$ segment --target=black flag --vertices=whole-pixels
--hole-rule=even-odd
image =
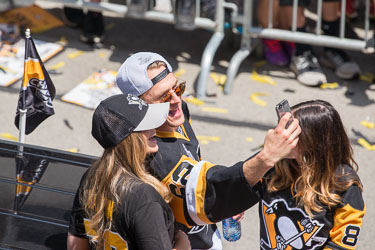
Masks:
[[[14,210],[17,211],[21,208],[32,190],[32,186],[21,185],[24,184],[33,185],[39,182],[48,165],[49,161],[40,157],[32,156],[26,156],[24,155],[20,157],[16,157],[17,184],[16,189],[16,195],[15,199]]]
[[[15,122],[16,127],[19,129],[20,109],[27,110],[26,117],[26,123],[25,134],[29,134],[43,121],[50,116],[54,114],[54,110],[52,102],[55,96],[55,88],[40,58],[35,46],[34,42],[30,36],[25,39],[25,52],[24,73],[21,90],[19,96],[18,105],[16,113]]]

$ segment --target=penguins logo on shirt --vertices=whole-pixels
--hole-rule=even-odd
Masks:
[[[278,199],[269,204],[263,201],[261,202],[264,225],[267,238],[261,238],[260,245],[262,249],[288,250],[297,249],[317,249],[323,245],[328,238],[317,237],[317,233],[322,229],[323,225],[315,220],[311,220],[304,212],[304,211],[298,208],[289,208],[286,201],[283,199]]]

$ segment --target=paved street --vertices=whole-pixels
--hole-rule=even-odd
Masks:
[[[375,223],[375,194],[371,191],[375,189],[375,171],[371,170],[375,161],[375,152],[366,149],[357,143],[357,138],[364,137],[371,145],[375,145],[375,128],[368,128],[361,125],[361,121],[366,120],[375,124],[375,85],[363,80],[343,81],[337,78],[331,70],[325,69],[329,82],[339,82],[339,89],[326,89],[306,87],[298,83],[288,69],[267,65],[260,65],[263,59],[252,54],[242,63],[238,74],[233,84],[232,94],[224,95],[219,85],[210,76],[207,86],[207,97],[204,105],[189,104],[193,127],[200,140],[203,159],[219,164],[230,166],[240,160],[244,160],[259,150],[267,130],[274,127],[277,121],[274,105],[283,99],[288,99],[291,105],[310,99],[322,99],[331,103],[339,112],[352,142],[356,160],[359,166],[359,174],[364,185],[364,197],[367,207],[367,211],[360,237],[359,250],[370,250],[374,234],[370,226]],[[68,42],[64,50],[45,64],[47,69],[60,62],[65,62],[65,66],[59,69],[61,74],[51,74],[57,93],[54,104],[56,114],[45,121],[31,134],[26,137],[26,143],[66,150],[77,148],[80,153],[98,156],[101,152],[101,147],[91,136],[91,124],[92,110],[61,101],[61,97],[95,71],[104,68],[116,71],[129,54],[141,51],[153,51],[164,55],[170,61],[175,72],[180,72],[183,79],[187,80],[187,91],[193,94],[193,86],[199,74],[201,56],[212,33],[204,30],[197,30],[189,32],[177,31],[172,25],[138,20],[106,16],[105,20],[107,29],[103,48],[95,49],[78,41],[80,31],[66,27],[61,27],[39,34],[32,34],[33,38],[51,42],[58,42],[64,36]],[[11,86],[0,88],[0,109],[1,125],[0,132],[18,136],[18,131],[14,125],[14,118],[20,85],[20,81]],[[246,212],[242,225],[242,238],[236,243],[223,242],[225,249],[259,249],[259,228],[257,206]],[[234,41],[225,40],[216,53],[211,71],[218,76],[225,74],[230,60],[238,48],[239,37],[235,37]],[[375,54],[367,55],[351,51],[350,56],[361,65],[362,72],[375,74]],[[253,70],[272,77],[276,84],[261,83],[251,79]],[[259,94],[258,98],[265,102],[266,106],[262,106],[249,99],[252,94]],[[84,52],[81,56],[71,59],[67,56],[79,50]],[[47,9],[59,18],[59,8]],[[317,54],[322,51],[317,47]]]

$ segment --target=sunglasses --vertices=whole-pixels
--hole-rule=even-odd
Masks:
[[[186,81],[183,81],[179,80],[180,82],[172,89],[177,96],[180,97],[181,97],[185,90],[186,85]],[[161,99],[161,103],[168,102],[170,102],[171,101],[173,92],[169,91],[168,93],[164,95]]]

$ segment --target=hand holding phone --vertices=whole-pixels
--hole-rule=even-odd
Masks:
[[[275,107],[278,118],[278,122],[280,121],[281,117],[287,113],[287,112],[291,113],[290,107],[288,101],[285,99],[284,98],[281,102],[276,105],[276,107]],[[287,123],[285,128],[289,128],[288,127],[293,121],[292,115]]]

